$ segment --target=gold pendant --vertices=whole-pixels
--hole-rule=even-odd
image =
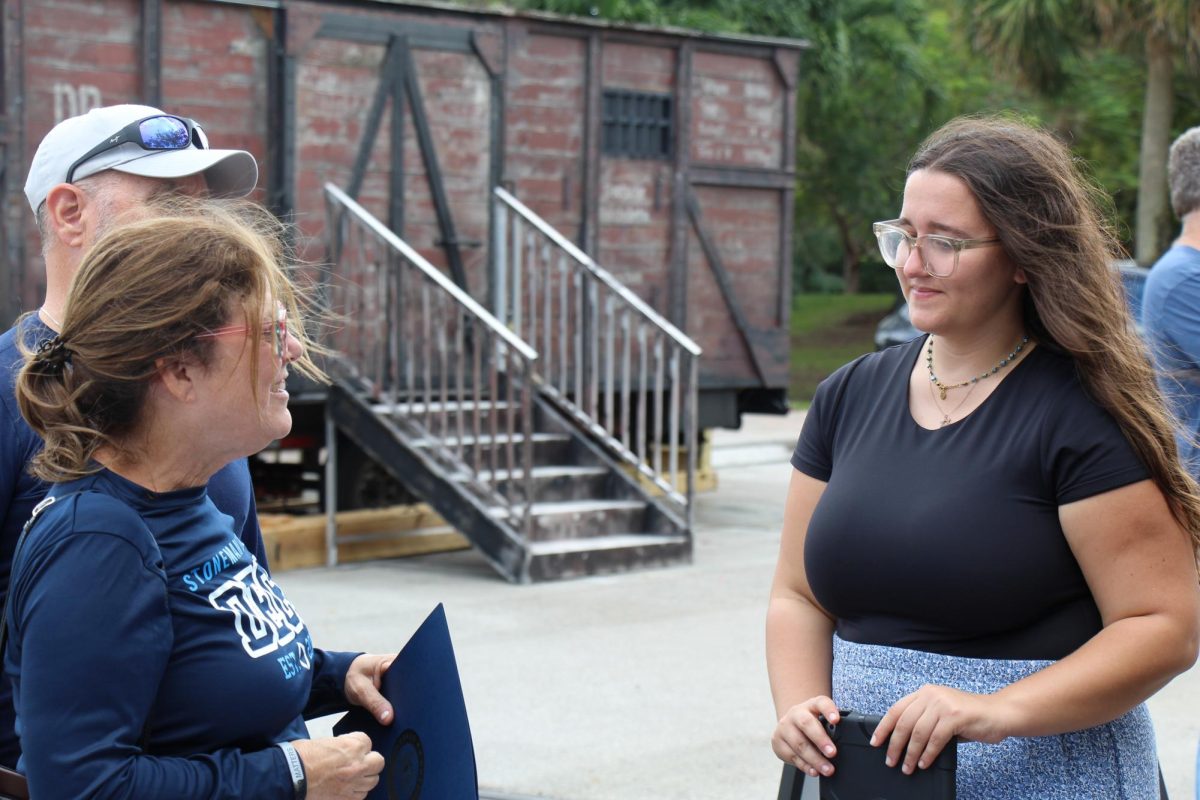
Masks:
[[[947,396],[947,387],[944,385],[939,383],[938,386],[940,393],[940,400],[946,400]]]
[[[945,427],[951,423],[951,417],[948,415],[944,415],[940,427]]]

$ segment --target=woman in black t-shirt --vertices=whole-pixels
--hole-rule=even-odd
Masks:
[[[874,226],[884,260],[896,273],[916,326],[929,336],[857,360],[838,371],[819,388],[796,449],[767,624],[768,667],[779,722],[772,739],[776,755],[811,776],[833,774],[838,757],[818,716],[837,722],[839,707],[885,715],[875,733],[881,757],[906,774],[927,767],[953,737],[959,737],[958,798],[1158,797],[1154,736],[1143,701],[1195,661],[1200,640],[1200,587],[1197,580],[1200,504],[1195,484],[1178,462],[1173,429],[1109,264],[1116,247],[1097,205],[1102,195],[1080,176],[1066,147],[1046,133],[1010,119],[956,119],[929,137],[910,163],[900,217]]]

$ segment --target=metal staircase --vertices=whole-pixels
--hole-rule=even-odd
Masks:
[[[688,561],[692,552],[691,511],[695,469],[698,348],[507,192],[495,192],[491,313],[337,187],[325,185],[330,272],[324,287],[326,303],[337,319],[325,341],[332,352],[326,361],[335,380],[327,405],[327,445],[333,450],[340,430],[464,534],[504,577],[520,583]],[[327,502],[329,563],[336,561],[336,504]],[[334,481],[336,452],[329,453],[327,475]]]

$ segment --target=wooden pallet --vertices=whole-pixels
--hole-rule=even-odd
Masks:
[[[718,487],[718,473],[712,465],[712,446],[710,437],[702,434],[697,451],[694,493],[714,492]],[[686,491],[686,466],[687,449],[681,446],[678,451],[679,464],[684,467],[679,474],[670,474],[669,482],[680,492]],[[624,465],[625,472],[636,479],[643,489],[655,496],[663,494],[662,489],[636,471],[632,466]],[[670,453],[668,446],[661,446],[661,464],[668,465]]]
[[[409,556],[463,549],[471,547],[468,540],[452,528],[425,503],[376,509],[341,512],[337,514],[338,558],[340,563]],[[270,567],[273,572],[326,565],[326,516],[319,515],[261,514],[259,518]]]

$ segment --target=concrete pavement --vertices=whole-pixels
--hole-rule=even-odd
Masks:
[[[472,551],[282,573],[276,577],[311,627],[320,647],[385,652],[397,650],[437,602],[445,603],[472,725],[481,789],[492,797],[580,800],[734,800],[775,797],[780,768],[768,745],[774,719],[764,665],[764,613],[778,545],[790,450],[799,431],[801,417],[747,416],[741,431],[716,431],[713,441],[719,488],[697,498],[695,558],[691,566],[532,586],[509,586]],[[1173,800],[1193,798],[1195,752],[1200,729],[1200,669],[1192,669],[1150,700],[1164,771]],[[310,725],[314,735],[327,734],[334,720],[327,717]]]

